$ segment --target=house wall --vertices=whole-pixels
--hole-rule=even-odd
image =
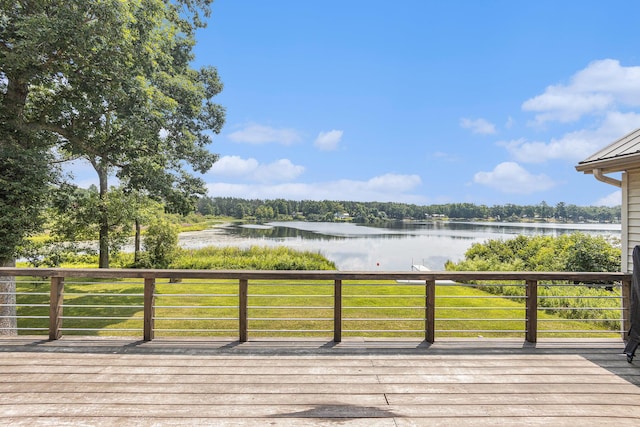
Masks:
[[[622,271],[629,272],[633,272],[633,266],[632,253],[635,246],[640,244],[640,169],[634,169],[623,173],[622,198]]]

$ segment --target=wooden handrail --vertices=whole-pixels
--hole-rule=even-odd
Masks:
[[[477,280],[535,280],[539,281],[546,280],[588,282],[608,280],[613,281],[631,280],[631,274],[619,272],[530,272],[518,271],[514,272],[498,271],[396,271],[377,272],[367,271],[345,271],[325,270],[319,271],[297,270],[181,270],[129,269],[76,269],[54,268],[26,268],[0,267],[0,276],[66,277],[117,278],[136,278],[203,279],[240,279],[255,280],[262,279],[337,280],[450,280],[463,282]]]
[[[425,289],[424,337],[426,342],[433,343],[435,339],[435,292],[438,280],[444,280],[460,282],[487,281],[502,281],[511,280],[524,282],[526,289],[526,298],[525,335],[527,342],[537,342],[538,281],[562,281],[592,283],[597,281],[622,282],[622,330],[626,331],[630,324],[630,298],[631,274],[616,272],[494,272],[480,271],[456,272],[445,271],[377,272],[301,271],[192,270],[90,269],[28,268],[0,267],[0,276],[20,276],[51,277],[49,321],[49,340],[55,340],[61,337],[64,284],[64,278],[105,278],[109,279],[132,278],[144,278],[144,313],[143,340],[148,341],[154,339],[155,283],[158,278],[179,279],[238,279],[238,340],[245,343],[248,339],[248,306],[249,284],[251,280],[309,280],[334,281],[333,302],[334,316],[333,320],[334,342],[342,341],[342,294],[343,280],[379,280],[424,281]]]

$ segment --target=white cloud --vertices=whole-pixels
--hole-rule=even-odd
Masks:
[[[245,180],[265,183],[270,182],[285,182],[293,180],[303,173],[305,169],[303,166],[295,165],[288,159],[281,159],[268,164],[261,164],[255,158],[243,159],[238,156],[224,156],[217,161],[210,170],[209,174],[231,178],[241,178]]]
[[[362,188],[368,191],[384,192],[388,192],[392,193],[397,191],[402,192],[408,191],[418,186],[421,182],[421,178],[417,175],[405,175],[388,173],[384,175],[378,176],[373,178],[363,183]],[[354,183],[358,186],[358,182],[351,182]]]
[[[575,121],[587,114],[598,113],[622,106],[628,106],[635,107],[640,106],[640,66],[625,67],[620,65],[619,61],[610,59],[591,62],[585,69],[581,70],[571,77],[570,83],[566,85],[560,84],[547,87],[544,93],[525,101],[522,106],[523,110],[536,113],[536,123],[541,124],[549,121],[570,122]]]
[[[496,166],[492,172],[479,172],[474,175],[474,182],[478,184],[484,185],[506,193],[519,194],[529,194],[550,189],[555,185],[552,179],[543,174],[535,175],[532,174],[515,162],[503,162]]]
[[[301,137],[297,131],[293,129],[285,128],[278,129],[253,123],[251,123],[246,125],[243,129],[233,132],[227,136],[234,142],[256,144],[277,143],[285,145],[290,145],[301,140]]]
[[[212,197],[233,197],[267,199],[281,198],[297,200],[343,200],[366,201],[391,201],[409,203],[425,204],[427,201],[425,197],[409,193],[421,184],[421,178],[417,175],[386,174],[362,181],[346,179],[319,183],[287,183],[270,185],[266,184],[255,185],[222,183],[211,183],[207,185],[209,193]]]
[[[238,177],[250,175],[260,166],[257,160],[252,158],[248,159],[243,159],[238,156],[223,156],[213,165],[209,172],[211,174],[229,177]]]
[[[612,207],[621,205],[622,201],[622,195],[621,190],[617,190],[607,196],[604,197],[595,202],[594,206],[607,206]]]
[[[260,182],[287,182],[295,179],[304,172],[305,168],[303,166],[295,165],[288,159],[281,159],[269,164],[260,165],[254,172],[254,179]]]
[[[555,159],[561,159],[575,161],[580,161],[626,134],[637,128],[640,121],[640,114],[630,113],[611,112],[606,114],[605,118],[597,129],[586,129],[570,132],[558,139],[552,138],[550,142],[528,141],[523,138],[516,140],[499,142],[498,145],[504,146],[517,161],[528,163],[538,163]]]
[[[320,132],[314,143],[317,148],[324,151],[335,150],[340,142],[342,138],[343,134],[343,130],[333,130],[326,132]]]
[[[495,125],[482,118],[473,120],[466,118],[462,118],[460,121],[460,126],[466,129],[470,129],[472,133],[479,134],[496,134]]]

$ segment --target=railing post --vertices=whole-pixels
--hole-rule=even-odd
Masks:
[[[632,283],[631,280],[622,280],[622,323],[621,327],[622,333],[622,339],[627,340],[629,335],[629,331],[631,324],[631,287]]]
[[[335,280],[334,283],[334,342],[338,343],[341,342],[342,334],[342,280]]]
[[[62,319],[63,311],[64,281],[64,277],[51,277],[50,298],[49,330],[49,340],[56,340],[61,338]]]
[[[526,333],[526,341],[530,343],[537,343],[537,315],[538,305],[537,298],[538,294],[537,289],[538,282],[535,280],[526,280],[526,319],[525,323]]]
[[[144,278],[144,324],[143,329],[144,341],[151,341],[154,337],[154,328],[155,306],[155,278]]]
[[[248,338],[248,279],[239,279],[239,342],[247,342]]]
[[[426,280],[425,289],[425,341],[429,343],[434,343],[435,339],[435,289],[436,287],[435,280]]]

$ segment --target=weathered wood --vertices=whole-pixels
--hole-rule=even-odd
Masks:
[[[64,278],[62,277],[55,276],[51,278],[50,287],[50,303],[49,326],[49,340],[56,340],[61,337],[61,333],[63,309],[64,283]]]
[[[342,280],[335,280],[334,283],[334,342],[338,343],[342,341]]]
[[[0,276],[0,336],[18,336],[17,308],[16,289],[16,278],[12,276]],[[15,268],[15,259],[0,259],[0,267],[6,267]]]
[[[429,343],[434,343],[435,339],[435,280],[426,280],[425,291],[425,341]]]
[[[537,318],[538,313],[537,290],[538,284],[536,280],[526,280],[526,323],[525,321],[526,338],[527,342],[534,343],[537,341]]]
[[[530,272],[476,271],[432,271],[426,272],[416,271],[383,272],[361,271],[310,271],[288,270],[173,270],[135,269],[74,269],[52,268],[24,268],[0,267],[0,276],[69,277],[118,278],[148,278],[219,279],[242,279],[253,280],[257,279],[276,280],[421,280],[450,280],[464,282],[479,280],[536,280],[573,281],[582,282],[631,280],[631,274],[619,272]]]
[[[484,352],[483,340],[440,340],[428,347],[388,339],[386,349],[396,348],[396,352],[380,353],[371,346],[384,341],[346,340],[329,347],[319,342],[317,349],[293,357],[290,353],[281,354],[284,342],[251,343],[204,347],[208,340],[172,340],[172,347],[163,346],[161,339],[142,344],[134,340],[110,339],[109,353],[88,345],[86,340],[65,337],[57,341],[16,339],[22,346],[10,345],[11,338],[0,340],[0,416],[4,424],[21,426],[42,425],[265,425],[272,424],[281,426],[342,424],[359,426],[462,425],[543,425],[574,426],[577,422],[589,425],[636,425],[640,420],[640,388],[626,379],[640,377],[640,368],[619,356],[622,340],[592,340],[593,346],[572,347],[586,342],[541,339],[536,345],[512,347],[497,339],[487,343],[492,350]],[[239,352],[243,348],[251,349],[245,354]]]
[[[144,278],[144,316],[143,337],[144,341],[151,341],[154,337],[155,298],[155,278]]]
[[[239,282],[239,342],[246,342],[248,339],[248,279],[240,279]]]

